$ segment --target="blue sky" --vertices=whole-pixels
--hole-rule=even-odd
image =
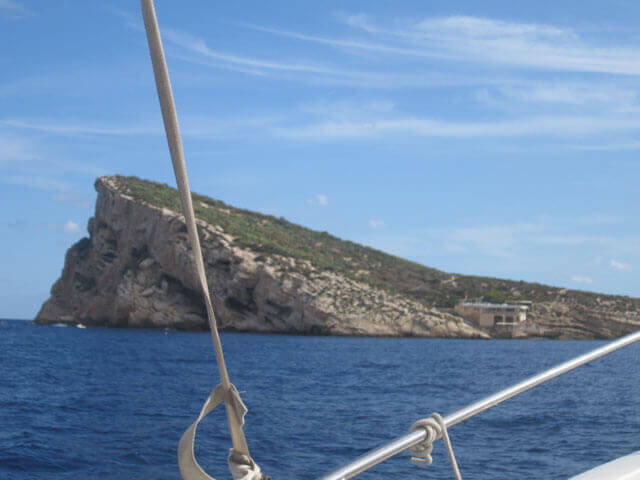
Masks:
[[[228,2],[156,0],[156,5],[179,115],[192,188],[233,205],[269,213],[447,271],[526,280],[579,289],[640,296],[640,225],[636,209],[640,199],[640,3],[627,1],[587,2],[373,2]],[[106,174],[134,175],[174,185],[141,18],[138,1],[56,1],[0,0],[0,263],[0,317],[33,318],[61,271],[66,249],[83,236],[95,205],[94,178]]]

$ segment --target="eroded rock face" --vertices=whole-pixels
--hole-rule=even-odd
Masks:
[[[208,328],[204,307],[194,272],[184,219],[178,213],[133,200],[119,190],[113,177],[101,177],[95,182],[98,194],[95,216],[88,223],[89,238],[83,238],[67,252],[62,276],[52,287],[51,297],[44,303],[35,320],[40,323],[64,322],[111,326],[173,328],[195,330]],[[296,259],[274,256],[270,257],[234,246],[233,239],[217,226],[197,221],[209,283],[219,324],[222,329],[242,331],[338,335],[416,336],[487,338],[487,334],[465,323],[461,317],[443,312],[402,295],[395,295],[330,272],[319,271],[307,264],[305,269],[294,269]]]
[[[594,338],[614,338],[640,329],[640,311],[622,311],[635,302],[620,302],[621,297],[590,295],[589,306],[580,300],[583,296],[550,287],[543,301],[534,302],[526,323],[510,329],[489,329],[482,331],[447,310],[432,308],[414,289],[402,294],[395,294],[329,271],[318,270],[308,262],[275,255],[269,256],[241,247],[219,226],[197,221],[208,280],[219,324],[222,329],[241,331],[332,335],[421,336],[475,338],[503,337]],[[44,303],[35,320],[40,323],[62,322],[112,326],[170,328],[201,330],[208,328],[204,307],[194,271],[185,222],[179,213],[135,200],[123,193],[114,177],[101,177],[95,182],[98,193],[95,216],[88,223],[89,238],[83,238],[67,252],[62,276],[52,287],[51,297]],[[520,296],[513,288],[509,293],[514,299]],[[217,208],[202,202],[201,208]]]
[[[633,332],[640,329],[640,315],[636,312],[617,312],[605,304],[595,308],[588,308],[570,299],[557,299],[553,301],[534,304],[530,315],[532,323],[535,327],[535,335],[532,330],[529,336],[543,336],[548,338],[569,339],[591,339],[600,338],[613,339]]]

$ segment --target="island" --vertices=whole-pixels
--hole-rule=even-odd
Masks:
[[[285,219],[237,208],[202,195],[192,194],[208,280],[220,329],[230,331],[316,335],[466,338],[614,338],[640,329],[640,299],[566,289],[521,281],[448,273],[292,223]],[[35,320],[39,324],[61,323],[117,327],[203,330],[208,329],[204,305],[193,267],[186,226],[176,190],[163,184],[126,176],[107,176],[96,179],[97,200],[94,217],[88,221],[88,235],[68,249],[61,277],[53,285],[50,298],[43,304]]]

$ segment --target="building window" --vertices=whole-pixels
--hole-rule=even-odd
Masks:
[[[514,323],[513,317],[511,316],[507,316],[506,318],[506,322],[509,323]]]
[[[494,318],[494,325],[495,325],[503,321],[503,317],[498,315],[495,315]]]

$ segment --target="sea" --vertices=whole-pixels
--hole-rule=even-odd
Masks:
[[[248,408],[245,430],[252,457],[272,479],[316,479],[373,448],[406,433],[414,421],[435,412],[447,414],[547,368],[604,344],[600,341],[392,339],[388,338],[343,338],[222,333],[222,340],[230,375]],[[24,321],[3,320],[0,324],[0,480],[124,479],[180,479],[175,451],[181,434],[197,416],[205,399],[219,381],[210,334],[172,331],[40,326]],[[510,400],[450,429],[450,436],[464,479],[565,479],[616,457],[640,450],[640,344],[615,353]],[[196,458],[217,479],[231,478],[225,461],[230,444],[224,408],[215,409],[198,430]],[[358,477],[365,479],[449,479],[453,477],[442,441],[434,445],[434,464],[423,468],[412,464],[408,453],[400,454]]]

